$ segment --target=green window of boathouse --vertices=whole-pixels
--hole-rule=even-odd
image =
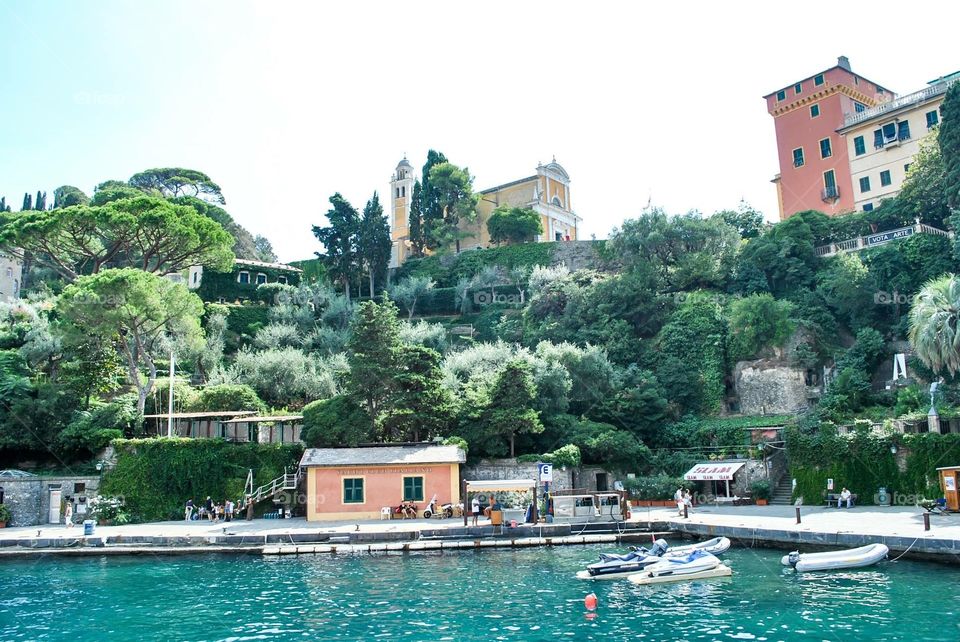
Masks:
[[[343,481],[343,503],[348,504],[356,503],[360,504],[364,503],[364,478],[345,478]]]
[[[403,501],[424,501],[424,479],[421,475],[414,477],[403,477]]]

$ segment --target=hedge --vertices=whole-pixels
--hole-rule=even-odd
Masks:
[[[229,306],[227,322],[227,326],[229,330],[239,335],[251,335],[255,333],[257,329],[267,324],[269,320],[269,307],[262,305],[239,305],[237,306]]]
[[[281,275],[287,277],[289,285],[296,286],[300,280],[300,274],[266,267],[258,267],[237,265],[232,272],[215,272],[208,270],[204,270],[200,284],[196,291],[202,300],[208,302],[218,302],[221,298],[227,303],[247,301],[256,298],[256,291],[258,286],[255,282],[257,272],[267,275],[267,283],[276,283]],[[246,271],[250,273],[250,283],[242,284],[237,281],[237,276],[240,271]]]
[[[873,504],[875,495],[880,487],[885,487],[889,494],[898,493],[909,506],[924,498],[930,499],[942,496],[936,467],[960,463],[960,434],[895,434],[887,436],[877,436],[860,429],[849,435],[839,435],[834,427],[827,425],[815,433],[806,433],[795,427],[786,428],[785,433],[791,475],[797,482],[794,493],[795,498],[802,498],[806,504],[820,504],[826,492],[827,479],[834,479],[835,490],[845,487],[858,496],[859,504]]]
[[[297,466],[304,450],[300,444],[231,443],[221,439],[152,438],[131,440],[119,439],[112,442],[117,455],[116,466],[105,474],[99,491],[102,495],[121,496],[134,521],[147,521],[183,519],[185,501],[191,499],[198,505],[208,496],[218,503],[230,499],[235,501],[242,496],[248,470],[253,469],[255,487],[283,475],[285,466]]]

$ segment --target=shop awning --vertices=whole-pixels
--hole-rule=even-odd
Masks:
[[[485,491],[497,491],[501,492],[518,491],[525,491],[535,487],[537,483],[532,479],[514,479],[510,480],[488,480],[466,481],[466,492]]]
[[[690,481],[728,481],[732,480],[735,474],[740,468],[744,466],[745,462],[709,462],[697,464],[684,475],[684,479]]]

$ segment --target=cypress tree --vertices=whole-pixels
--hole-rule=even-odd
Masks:
[[[0,213],[2,213],[11,211],[11,207],[6,203],[5,197],[0,197]]]
[[[955,82],[947,92],[944,100],[941,106],[942,122],[939,129],[938,139],[944,168],[944,189],[948,206],[953,211],[960,210],[960,82]]]
[[[33,203],[31,195],[25,192],[22,206],[21,211],[27,211],[33,209]]]
[[[422,208],[422,185],[418,179],[413,187],[409,212],[409,240],[414,256],[418,257],[423,256],[423,251],[426,245],[426,240],[424,234]]]
[[[46,193],[38,190],[36,197],[34,209],[40,211],[46,210]]]

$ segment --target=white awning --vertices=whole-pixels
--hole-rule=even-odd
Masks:
[[[499,491],[503,492],[528,490],[536,486],[536,482],[532,479],[514,479],[510,480],[488,480],[466,481],[466,488],[467,492],[480,491]]]
[[[732,480],[735,474],[747,462],[709,462],[697,464],[684,475],[684,479],[690,481],[728,481]]]

